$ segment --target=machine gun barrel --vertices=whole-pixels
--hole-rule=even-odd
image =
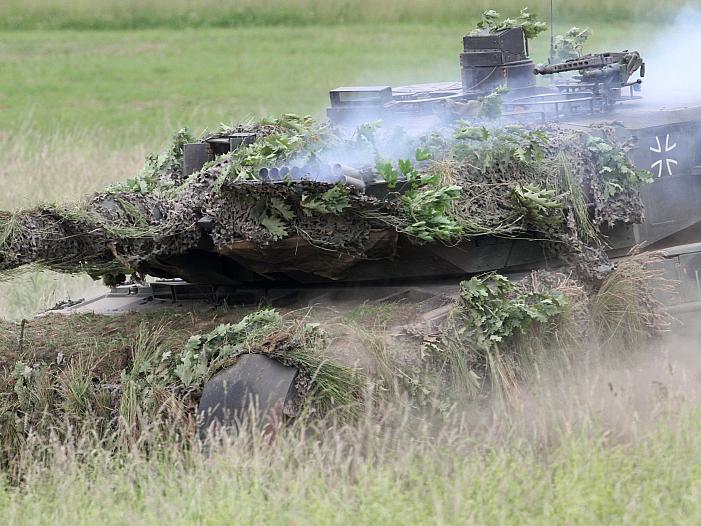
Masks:
[[[624,55],[623,53],[604,53],[600,54],[586,55],[580,58],[568,60],[562,63],[542,65],[535,68],[534,73],[542,75],[553,74],[572,71],[576,71],[590,69],[600,69],[613,64],[619,63]]]

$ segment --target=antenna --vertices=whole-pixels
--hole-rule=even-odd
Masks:
[[[549,60],[551,64],[554,60],[554,10],[553,8],[554,0],[550,0],[550,47]]]

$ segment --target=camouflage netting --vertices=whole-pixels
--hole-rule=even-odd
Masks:
[[[287,115],[277,119],[223,129],[207,138],[239,132],[256,132],[256,142],[220,156],[187,178],[182,173],[183,144],[194,140],[182,130],[163,154],[150,157],[142,173],[74,207],[54,206],[0,214],[0,273],[32,263],[67,272],[84,271],[118,281],[129,272],[145,272],[159,256],[177,256],[195,248],[221,254],[242,253],[241,259],[290,260],[303,244],[320,255],[316,268],[307,260],[304,271],[338,277],[330,268],[348,266],[360,259],[391,257],[400,236],[415,243],[440,242],[452,243],[487,236],[542,239],[553,252],[576,264],[586,274],[601,277],[608,267],[599,228],[642,220],[643,210],[638,188],[650,175],[632,168],[624,146],[615,143],[605,128],[596,136],[553,125],[538,127],[510,126],[489,128],[460,121],[438,130],[412,135],[371,122],[359,127],[351,136],[344,136],[328,124],[318,124],[310,118]],[[339,163],[338,168],[365,183],[386,181],[387,191],[376,197],[361,192],[357,186],[303,180],[306,173],[315,173],[330,163]],[[259,170],[269,167],[291,167],[298,175],[278,183],[260,181]]]

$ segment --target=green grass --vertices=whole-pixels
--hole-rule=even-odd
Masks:
[[[191,125],[198,133],[205,126],[254,116],[291,112],[321,114],[328,101],[328,90],[342,84],[367,82],[386,83],[459,78],[457,59],[462,31],[459,27],[449,30],[435,26],[404,26],[389,28],[378,36],[377,27],[355,27],[206,29],[181,31],[155,30],[132,32],[29,32],[0,34],[0,58],[5,73],[0,81],[4,133],[23,125],[50,132],[84,128],[97,131],[104,150],[145,141],[158,145],[180,126]],[[430,48],[422,43],[431,40]]]
[[[52,439],[44,429],[16,446],[22,454],[0,478],[0,509],[9,524],[405,524],[695,524],[701,519],[701,468],[696,460],[701,442],[699,365],[693,344],[672,344],[667,353],[641,351],[626,357],[605,358],[595,351],[579,358],[575,366],[543,365],[522,383],[522,396],[507,407],[493,401],[471,404],[455,393],[451,405],[433,409],[409,407],[402,396],[385,394],[355,420],[311,419],[278,430],[274,440],[265,440],[250,428],[216,448],[203,451],[198,443],[180,435],[180,442],[165,439],[182,429],[177,425],[162,429],[145,420],[140,433],[124,445],[124,435],[100,434],[91,421],[78,419],[95,400],[91,391],[93,377],[109,383],[118,376],[124,353],[150,355],[157,339],[168,348],[182,348],[191,332],[203,333],[220,321],[233,321],[239,314],[222,310],[205,312],[165,312],[112,318],[95,316],[58,317],[30,322],[25,329],[25,345],[32,345],[35,360],[55,364],[59,352],[65,361],[58,385],[34,383],[60,392],[31,392],[39,400],[60,396],[66,411],[77,417],[66,422],[68,434],[59,419]],[[19,325],[2,324],[0,332],[5,363],[14,364]],[[132,391],[132,409],[121,414],[136,420],[136,392]],[[83,373],[99,363],[100,373]],[[8,435],[3,432],[2,443],[8,447]]]
[[[507,15],[515,14],[526,4],[545,18],[549,10],[549,0],[463,0],[439,2],[428,0],[201,0],[195,3],[181,0],[5,0],[0,7],[0,29],[78,29],[83,30],[203,27],[232,27],[255,26],[365,23],[369,22],[434,23],[455,22],[477,16],[487,9],[496,9]],[[657,20],[672,13],[674,9],[689,3],[685,0],[669,0],[663,4],[652,0],[639,0],[633,3],[614,0],[555,0],[558,20],[570,20],[576,16],[594,20],[645,18]]]
[[[7,486],[0,488],[0,506],[7,524],[411,524],[594,524],[639,525],[697,524],[701,519],[701,470],[696,458],[701,444],[701,419],[698,412],[686,412],[672,422],[660,422],[634,443],[617,444],[607,432],[571,432],[546,451],[536,444],[520,440],[499,445],[478,443],[465,426],[430,432],[426,424],[394,431],[360,424],[357,429],[329,429],[316,441],[297,433],[281,434],[271,447],[241,439],[213,456],[196,453],[184,458],[169,458],[167,446],[161,460],[148,459],[133,453],[115,457],[94,450],[89,456],[76,447],[56,448],[60,460],[46,470],[36,466],[19,489]]]

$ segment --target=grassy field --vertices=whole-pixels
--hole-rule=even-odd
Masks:
[[[437,2],[429,0],[325,0],[201,0],[195,3],[187,0],[28,0],[5,0],[0,7],[0,29],[138,29],[158,27],[176,28],[191,27],[238,27],[247,26],[335,24],[391,22],[410,23],[450,23],[470,21],[488,9],[516,12],[525,5],[544,15],[549,12],[550,0],[532,0],[526,4],[512,0],[462,0]],[[639,0],[635,2],[622,2],[614,0],[554,0],[560,21],[583,23],[578,20],[610,21],[614,19],[649,19],[657,22],[671,16],[677,8],[693,3],[686,0],[669,0],[663,3],[652,0]]]
[[[206,125],[215,126],[222,121],[289,112],[321,114],[328,99],[328,90],[343,83],[427,81],[438,78],[455,78],[459,73],[456,63],[462,28],[455,26],[448,30],[437,26],[399,26],[388,28],[378,36],[376,27],[356,27],[193,29],[174,31],[161,29],[130,32],[103,31],[25,32],[7,33],[1,37],[0,57],[8,74],[2,81],[4,123],[53,133],[86,128],[96,133],[102,149],[114,150],[144,142],[156,146],[180,126],[189,125],[199,132]],[[423,45],[425,39],[433,43],[430,47]]]
[[[556,447],[544,452],[526,442],[494,447],[473,445],[459,427],[439,435],[382,434],[362,428],[332,431],[323,442],[309,443],[298,436],[279,441],[273,450],[252,446],[241,441],[212,456],[196,455],[185,462],[149,462],[136,456],[116,460],[97,454],[86,460],[84,455],[71,449],[62,451],[59,466],[32,474],[21,492],[0,488],[0,507],[8,524],[353,524],[364,525],[393,524],[442,525],[489,524],[519,525],[572,524],[650,525],[697,524],[701,519],[701,472],[695,459],[701,443],[698,412],[677,417],[673,424],[660,424],[636,445],[612,445],[604,432],[595,437],[571,433]]]
[[[148,456],[138,449],[113,455],[88,435],[73,428],[74,442],[39,444],[26,450],[23,482],[18,488],[8,476],[0,476],[0,512],[8,524],[225,524],[685,524],[701,522],[701,466],[697,459],[701,441],[696,361],[658,356],[619,367],[598,367],[575,383],[563,371],[524,391],[523,406],[507,413],[493,407],[466,409],[458,398],[452,413],[426,416],[407,413],[400,402],[354,425],[331,424],[316,431],[294,428],[280,435],[273,446],[246,436],[211,455],[196,450],[185,454],[170,443]],[[458,79],[461,38],[484,8],[492,6],[506,14],[517,14],[521,2],[397,0],[202,1],[196,9],[186,0],[116,1],[3,0],[0,11],[0,210],[12,210],[49,201],[74,200],[138,172],[147,153],[159,149],[174,131],[185,125],[197,133],[219,123],[284,112],[323,114],[329,88],[351,84],[383,84]],[[649,47],[663,22],[684,2],[565,1],[557,2],[559,31],[574,24],[593,28],[592,49]],[[68,296],[76,299],[102,290],[88,278],[31,272],[0,285],[0,317],[22,319]],[[532,47],[536,58],[545,56],[547,37],[541,37]],[[541,0],[528,4],[545,16],[548,2]]]

